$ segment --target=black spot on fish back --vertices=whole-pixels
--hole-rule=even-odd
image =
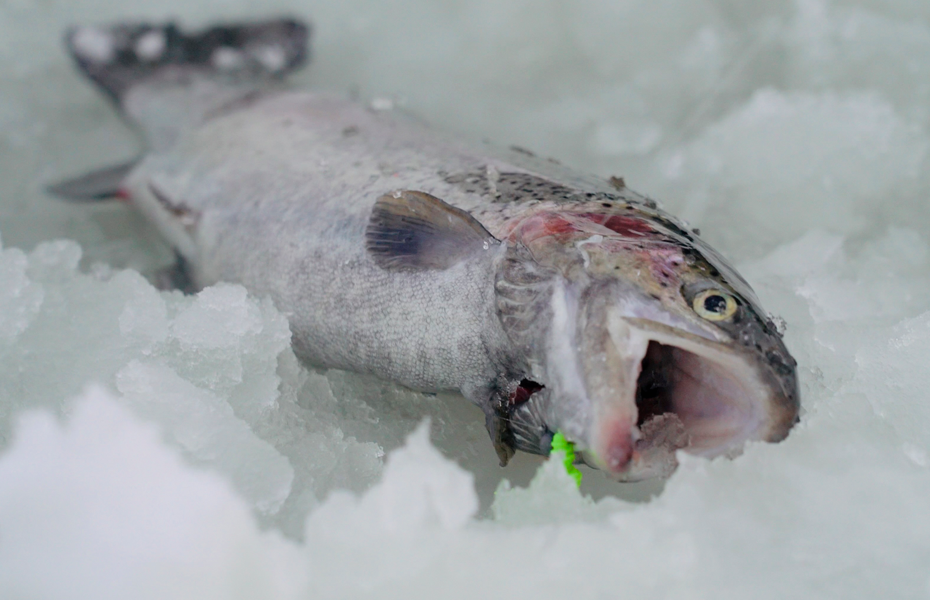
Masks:
[[[626,201],[623,197],[609,193],[580,190],[528,173],[510,172],[496,173],[494,177],[489,177],[487,170],[478,170],[462,173],[440,174],[447,183],[454,185],[464,192],[479,195],[489,199],[493,202],[508,203],[523,203],[548,201],[562,203],[600,202],[607,206]]]

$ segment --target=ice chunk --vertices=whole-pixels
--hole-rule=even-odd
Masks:
[[[3,250],[0,245],[0,342],[9,344],[15,341],[27,328],[42,304],[44,293],[42,286],[31,281],[26,274],[28,261],[24,253],[17,249]]]
[[[574,479],[567,473],[563,463],[565,455],[561,452],[554,452],[539,469],[527,488],[513,487],[508,480],[502,481],[495,494],[492,513],[496,521],[509,526],[542,525],[557,522],[576,522],[582,520],[600,520],[624,506],[612,498],[605,498],[596,504],[590,497],[582,495]]]
[[[687,182],[684,189],[689,203],[682,215],[687,220],[718,229],[727,244],[761,247],[771,246],[775,240],[799,236],[812,225],[840,233],[855,233],[869,225],[868,215],[876,203],[900,202],[899,211],[917,203],[907,203],[909,189],[916,184],[930,145],[918,125],[899,113],[887,100],[877,93],[788,92],[766,89],[756,92],[749,102],[706,130],[699,138],[668,155],[666,175]],[[740,220],[755,223],[751,228],[722,227],[727,223]]]
[[[137,339],[143,343],[143,354],[150,354],[155,345],[166,342],[169,332],[169,324],[166,301],[152,286],[140,285],[127,282],[133,295],[125,304],[118,318],[119,329],[124,336]],[[135,275],[128,270],[114,275],[113,279],[123,278],[138,281]]]
[[[80,57],[86,60],[97,63],[106,63],[111,61],[115,56],[115,45],[111,35],[109,32],[90,26],[80,27],[75,34],[73,43],[77,52]]]
[[[819,229],[812,229],[793,241],[778,247],[762,259],[753,264],[744,265],[744,271],[754,272],[759,278],[776,276],[798,282],[811,275],[820,276],[826,271],[833,270],[845,262],[844,237]]]
[[[354,520],[360,520],[352,526],[360,531],[380,531],[410,535],[418,530],[436,527],[447,530],[460,529],[471,520],[478,508],[478,500],[474,490],[473,476],[442,456],[429,442],[429,422],[425,421],[408,437],[406,445],[392,453],[385,468],[383,481],[372,489],[360,500]],[[344,511],[345,497],[340,496],[331,500],[321,507],[308,523],[308,538],[313,539],[312,529],[323,525],[319,522],[331,510]]]
[[[788,81],[792,86],[848,90],[879,89],[896,103],[915,115],[921,115],[925,124],[927,112],[918,107],[930,98],[930,89],[926,84],[930,70],[930,22],[926,13],[915,18],[910,15],[916,7],[926,10],[921,2],[830,2],[823,0],[799,0],[796,4],[798,10],[791,17],[786,34],[787,66]]]
[[[228,598],[250,593],[286,598],[303,578],[296,562],[296,550],[274,534],[260,534],[246,505],[220,476],[190,469],[163,445],[154,427],[141,423],[99,387],[86,391],[63,426],[50,413],[30,413],[22,418],[13,444],[0,459],[0,595],[5,597],[80,598]]]
[[[133,49],[136,54],[144,61],[154,61],[159,59],[166,49],[167,43],[164,33],[160,31],[151,31],[139,37]]]
[[[257,510],[267,513],[276,512],[289,494],[294,474],[289,462],[269,444],[256,437],[248,425],[236,417],[230,404],[223,398],[197,387],[182,378],[170,368],[160,364],[145,364],[134,359],[116,374],[116,387],[123,396],[123,401],[139,415],[160,424],[172,441],[197,463],[211,466],[228,475],[238,490]]]
[[[172,336],[178,340],[183,348],[212,349],[236,346],[244,336],[261,331],[262,321],[260,312],[254,304],[248,301],[245,289],[240,286],[220,284],[207,289],[197,294],[193,303],[181,310],[177,315],[172,325]]]
[[[77,270],[82,250],[72,242],[41,243],[29,256],[14,248],[0,252],[0,303],[6,302],[0,317],[10,335],[0,342],[16,341],[5,349],[0,364],[0,440],[5,439],[13,417],[26,408],[45,406],[64,413],[71,409],[63,399],[78,392],[87,380],[97,380],[124,394],[121,401],[140,415],[161,425],[166,436],[197,464],[228,474],[236,488],[266,519],[290,523],[288,531],[299,535],[302,516],[336,485],[359,489],[379,476],[383,451],[379,444],[359,440],[341,430],[336,405],[315,413],[296,405],[303,377],[289,348],[290,332],[286,321],[268,300],[249,298],[241,286],[217,286],[192,297],[158,292],[135,271],[98,272],[98,276],[84,275]],[[286,514],[276,515],[290,497]],[[296,476],[291,461],[302,468]]]
[[[926,458],[930,449],[930,404],[927,400],[927,392],[930,388],[930,371],[926,366],[930,360],[930,311],[919,316],[902,321],[880,339],[857,350],[855,360],[858,370],[855,380],[849,385],[850,389],[866,394],[876,414],[892,426],[902,442],[903,451],[918,465],[927,466]]]
[[[367,495],[366,501],[379,512],[382,525],[389,530],[403,530],[435,523],[445,529],[458,529],[464,526],[477,511],[478,503],[471,473],[449,463],[429,442],[429,421],[424,421],[408,438],[405,448],[392,454],[384,471],[384,483]]]

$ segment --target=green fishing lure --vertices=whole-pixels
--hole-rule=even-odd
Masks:
[[[577,486],[580,486],[582,474],[578,468],[574,465],[576,457],[574,447],[574,443],[568,441],[561,432],[557,432],[552,438],[551,447],[551,451],[562,451],[564,454],[563,465],[568,475],[575,480]]]

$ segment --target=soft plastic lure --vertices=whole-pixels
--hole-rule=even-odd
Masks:
[[[568,475],[575,480],[577,486],[580,486],[582,475],[580,471],[575,465],[575,457],[574,443],[568,441],[561,432],[557,432],[552,438],[551,447],[551,451],[562,451],[564,454],[563,464]]]

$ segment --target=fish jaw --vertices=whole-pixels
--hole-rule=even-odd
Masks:
[[[671,475],[677,465],[676,454],[678,450],[708,458],[738,455],[747,441],[781,441],[796,420],[798,411],[796,379],[784,380],[763,360],[741,345],[708,330],[703,332],[693,323],[666,313],[661,321],[642,317],[649,301],[628,288],[619,294],[617,285],[591,285],[586,291],[572,294],[568,286],[553,296],[554,312],[549,345],[551,357],[548,362],[553,388],[548,396],[550,428],[562,431],[579,448],[584,461],[618,480],[630,481]],[[573,319],[568,308],[575,308]]]
[[[553,293],[546,362],[551,389],[545,398],[548,402],[546,421],[553,430],[559,430],[589,456],[595,459],[590,464],[610,473],[624,473],[635,456],[635,446],[638,438],[636,394],[640,365],[648,349],[649,339],[619,320],[609,318],[615,294],[610,292],[611,285],[593,285],[582,289],[567,282],[555,286]]]

